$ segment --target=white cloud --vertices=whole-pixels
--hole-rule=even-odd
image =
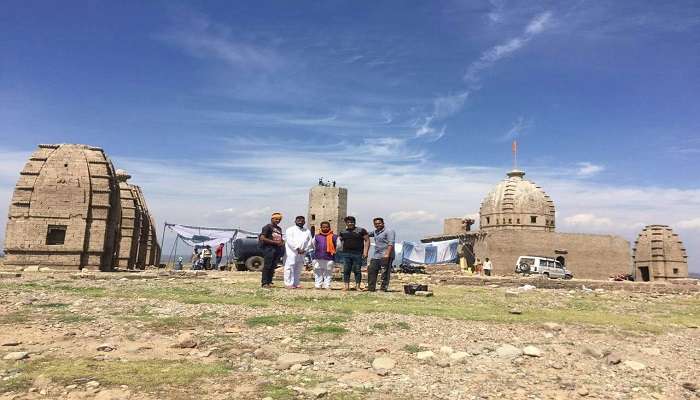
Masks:
[[[604,166],[593,164],[589,162],[581,162],[577,164],[578,168],[576,174],[581,177],[590,177],[596,175],[605,170]]]
[[[612,226],[612,221],[608,218],[603,217],[599,217],[593,214],[587,213],[573,215],[565,218],[564,219],[565,224],[576,227],[583,226],[593,228],[608,227]]]
[[[526,28],[525,32],[532,35],[540,33],[545,30],[551,19],[552,13],[548,11],[537,16],[532,20],[530,22]]]
[[[430,115],[420,118],[414,125],[416,126],[415,137],[435,141],[443,137],[446,132],[446,126],[444,125],[438,129],[432,125],[449,117],[460,111],[463,107],[465,102],[469,95],[469,91],[464,91],[455,95],[441,96],[433,100],[433,109]]]
[[[442,119],[450,116],[461,110],[470,92],[466,91],[453,95],[439,97],[434,100],[434,110],[433,114],[435,118]]]
[[[508,132],[502,136],[501,140],[511,140],[516,139],[521,136],[523,132],[531,126],[531,122],[527,120],[521,115],[512,125]]]
[[[390,214],[390,218],[395,221],[402,222],[402,221],[425,222],[435,221],[438,219],[436,215],[432,213],[422,210],[418,210],[414,211],[400,211],[394,212]]]
[[[236,37],[228,27],[216,23],[204,16],[191,13],[178,20],[178,25],[157,37],[178,47],[194,57],[218,59],[235,68],[251,69],[274,70],[284,65],[286,60],[271,47],[266,47],[247,42]]]
[[[270,217],[273,211],[272,211],[271,207],[268,206],[264,207],[255,209],[251,209],[241,213],[243,217],[253,218]]]
[[[501,0],[489,0],[492,7],[491,11],[487,15],[491,23],[499,23],[503,21],[504,16],[503,16],[504,2]]]
[[[692,218],[694,219],[683,220],[676,223],[674,227],[680,228],[681,229],[696,230],[700,230],[700,218]]]
[[[483,52],[479,59],[475,61],[468,67],[464,77],[465,80],[473,84],[479,81],[481,72],[489,68],[500,60],[509,56],[525,46],[532,38],[544,32],[549,25],[552,18],[552,13],[547,11],[532,18],[520,36],[511,38],[504,42],[496,45],[489,49]]]

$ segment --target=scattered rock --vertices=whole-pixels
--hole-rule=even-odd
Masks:
[[[643,364],[639,362],[630,360],[626,360],[628,361],[624,361],[623,365],[635,371],[640,371],[646,368],[646,365]]]
[[[530,345],[522,349],[523,354],[532,357],[541,357],[542,355],[542,351],[538,348],[534,346]]]
[[[17,361],[20,360],[25,359],[29,357],[29,353],[27,352],[13,352],[6,354],[3,358],[3,360]]]
[[[508,344],[504,344],[496,349],[496,353],[499,358],[512,359],[522,355],[522,350],[512,345]]]
[[[33,382],[33,387],[40,389],[45,389],[49,387],[52,382],[51,378],[48,377],[42,374],[36,377]]]
[[[432,291],[416,291],[415,294],[416,296],[425,297],[431,297],[434,295]]]
[[[512,309],[510,309],[509,312],[511,314],[518,315],[522,314],[522,311],[520,309],[514,308]]]
[[[642,347],[641,352],[649,355],[657,356],[661,355],[661,353],[660,349],[656,348],[643,348]]]
[[[12,347],[20,345],[23,342],[16,340],[6,340],[8,341],[4,341],[1,345],[3,346]]]
[[[288,369],[292,372],[296,372],[302,369],[302,365],[298,363],[294,364]]]
[[[445,368],[450,367],[451,363],[447,360],[439,360],[437,363],[438,366],[442,368]]]
[[[325,397],[328,393],[328,389],[321,387],[316,387],[305,391],[307,395],[311,396],[313,398],[321,398]]]
[[[253,352],[254,357],[257,359],[264,359],[271,360],[276,359],[277,355],[273,347],[268,346],[264,346],[257,349]]]
[[[562,326],[559,324],[552,322],[547,322],[543,323],[543,326],[546,330],[553,331],[557,332],[562,330]]]
[[[599,349],[590,345],[585,345],[582,350],[583,354],[589,355],[595,358],[601,358],[604,356],[603,352]]]
[[[118,389],[110,389],[106,390],[103,390],[97,393],[93,400],[127,400],[130,396],[130,392]]]
[[[697,392],[698,390],[699,389],[697,384],[689,382],[686,382],[682,384],[682,386],[683,388],[692,392]]]
[[[509,290],[505,292],[505,297],[507,298],[511,298],[518,297],[520,293],[513,291]]]
[[[430,351],[422,351],[416,353],[416,358],[419,360],[427,360],[432,358],[435,356],[434,352]]]
[[[386,357],[379,357],[374,359],[372,363],[372,367],[376,370],[385,370],[387,371],[392,369],[395,367],[396,363],[392,358]]]
[[[313,363],[313,361],[311,357],[305,354],[297,353],[284,353],[277,358],[277,365],[279,369],[287,369],[296,364],[305,365],[309,365]]]
[[[577,394],[582,397],[585,397],[589,395],[589,392],[587,388],[583,387],[582,387],[577,390]]]
[[[612,365],[616,365],[621,363],[622,359],[621,357],[622,356],[617,353],[613,352],[606,356],[606,360],[608,364]]]
[[[205,351],[195,352],[194,356],[200,358],[206,358],[211,356],[212,355],[212,351],[211,350],[207,350]]]
[[[191,333],[185,333],[180,335],[177,339],[176,343],[170,347],[177,348],[194,348],[198,346],[198,342]]]
[[[468,357],[469,353],[461,351],[460,351],[449,354],[449,358],[454,362],[462,362]]]
[[[440,352],[446,354],[452,354],[454,351],[455,350],[451,347],[447,346],[443,346],[441,347],[440,348]]]
[[[96,388],[100,386],[100,383],[97,381],[96,381],[93,380],[86,383],[86,387],[91,388]]]
[[[97,351],[110,352],[116,349],[117,347],[113,344],[107,343],[106,343],[99,345],[96,349]]]
[[[375,382],[381,378],[374,373],[366,370],[357,370],[341,376],[337,381],[341,383],[351,387],[365,387],[365,384]]]

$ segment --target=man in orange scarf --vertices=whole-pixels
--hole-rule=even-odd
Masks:
[[[315,250],[313,254],[314,257],[313,264],[315,283],[315,289],[330,289],[333,274],[335,253],[336,255],[337,236],[333,233],[329,222],[325,221],[320,223],[320,232],[315,235],[314,242]]]

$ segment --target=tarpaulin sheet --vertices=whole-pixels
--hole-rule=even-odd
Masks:
[[[458,259],[457,249],[460,241],[458,239],[428,243],[402,242],[402,263],[427,264],[436,264],[454,262]]]
[[[239,230],[235,229],[228,230],[224,229],[211,229],[173,224],[167,226],[172,230],[177,233],[184,242],[191,246],[203,246],[208,245],[212,247],[215,247],[222,243],[227,243],[235,238]]]

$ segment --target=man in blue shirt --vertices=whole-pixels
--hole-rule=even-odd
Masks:
[[[388,291],[391,269],[393,263],[395,240],[395,231],[385,228],[384,221],[382,217],[377,217],[373,219],[375,230],[368,236],[374,237],[375,245],[368,269],[368,280],[367,291],[376,291],[377,278],[381,271],[382,280],[380,290],[384,291]]]

